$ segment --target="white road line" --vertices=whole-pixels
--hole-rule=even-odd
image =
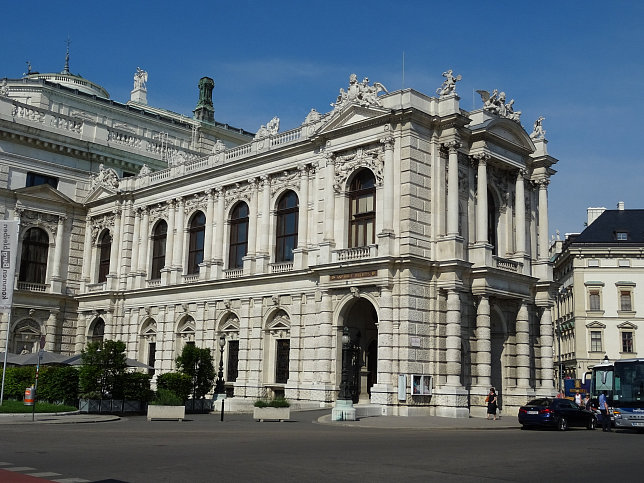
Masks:
[[[89,483],[90,480],[83,479],[77,478],[65,478],[61,479],[51,480],[57,483]]]
[[[39,472],[37,473],[27,473],[28,476],[38,477],[40,478],[47,477],[62,476],[61,474],[53,472]]]
[[[36,468],[28,467],[5,467],[4,470],[15,472],[19,472],[32,471],[36,470]]]

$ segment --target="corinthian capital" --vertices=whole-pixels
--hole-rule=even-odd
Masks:
[[[394,146],[394,140],[393,136],[389,135],[386,135],[379,140],[380,142],[383,146],[385,150],[393,150]]]
[[[478,153],[471,155],[471,157],[476,164],[481,164],[485,165],[490,160],[491,156],[484,152],[480,152],[482,153]]]
[[[445,143],[442,143],[442,148],[446,150],[451,153],[455,153],[461,146],[460,142],[456,140],[452,140]]]

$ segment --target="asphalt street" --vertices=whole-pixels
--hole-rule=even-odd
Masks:
[[[353,426],[321,424],[317,420],[329,410],[293,413],[291,422],[255,422],[249,414],[229,414],[222,423],[217,415],[197,415],[184,422],[166,421],[148,422],[145,417],[128,417],[117,421],[83,424],[7,424],[0,427],[0,481],[29,481],[8,479],[6,468],[32,468],[28,472],[38,474],[51,481],[71,482],[90,481],[131,482],[290,481],[401,481],[416,477],[426,481],[586,481],[638,481],[641,476],[641,463],[644,435],[630,432],[603,433],[599,430],[572,429],[565,432],[547,430],[523,431],[514,425],[497,426],[490,420],[488,426],[470,428],[421,426],[414,428]]]

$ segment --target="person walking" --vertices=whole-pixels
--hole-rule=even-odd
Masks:
[[[606,391],[603,391],[599,397],[599,409],[601,413],[602,417],[602,432],[611,432],[611,421],[610,417],[608,403],[607,405]]]
[[[489,392],[485,400],[487,403],[487,419],[489,420],[492,415],[494,420],[498,419],[497,418],[497,395],[494,387],[491,387]]]

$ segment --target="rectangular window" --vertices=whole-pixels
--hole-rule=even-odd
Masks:
[[[227,367],[226,382],[235,382],[238,376],[238,366],[239,344],[239,340],[228,340],[228,352]]]
[[[27,173],[26,187],[28,187],[46,184],[50,185],[52,188],[57,189],[58,182],[58,178],[44,175],[37,173],[31,172]]]
[[[632,353],[633,351],[633,332],[629,331],[623,331],[621,335],[622,335],[622,352],[628,353]]]
[[[290,339],[277,339],[276,358],[276,368],[275,383],[286,383],[288,379],[289,375],[289,361]]]
[[[594,290],[589,292],[589,310],[592,311],[599,311],[601,310],[600,299],[600,292],[596,290]]]
[[[632,311],[631,294],[631,292],[626,290],[622,290],[624,291],[620,291],[620,310],[623,311]]]
[[[591,331],[590,335],[591,337],[591,351],[594,352],[602,352],[602,335],[601,331]]]
[[[154,375],[154,368],[156,360],[156,343],[151,341],[148,345],[148,360],[147,364],[153,368],[147,371],[150,375]]]
[[[619,241],[627,241],[628,239],[628,233],[626,232],[617,232],[616,235],[616,239]]]

